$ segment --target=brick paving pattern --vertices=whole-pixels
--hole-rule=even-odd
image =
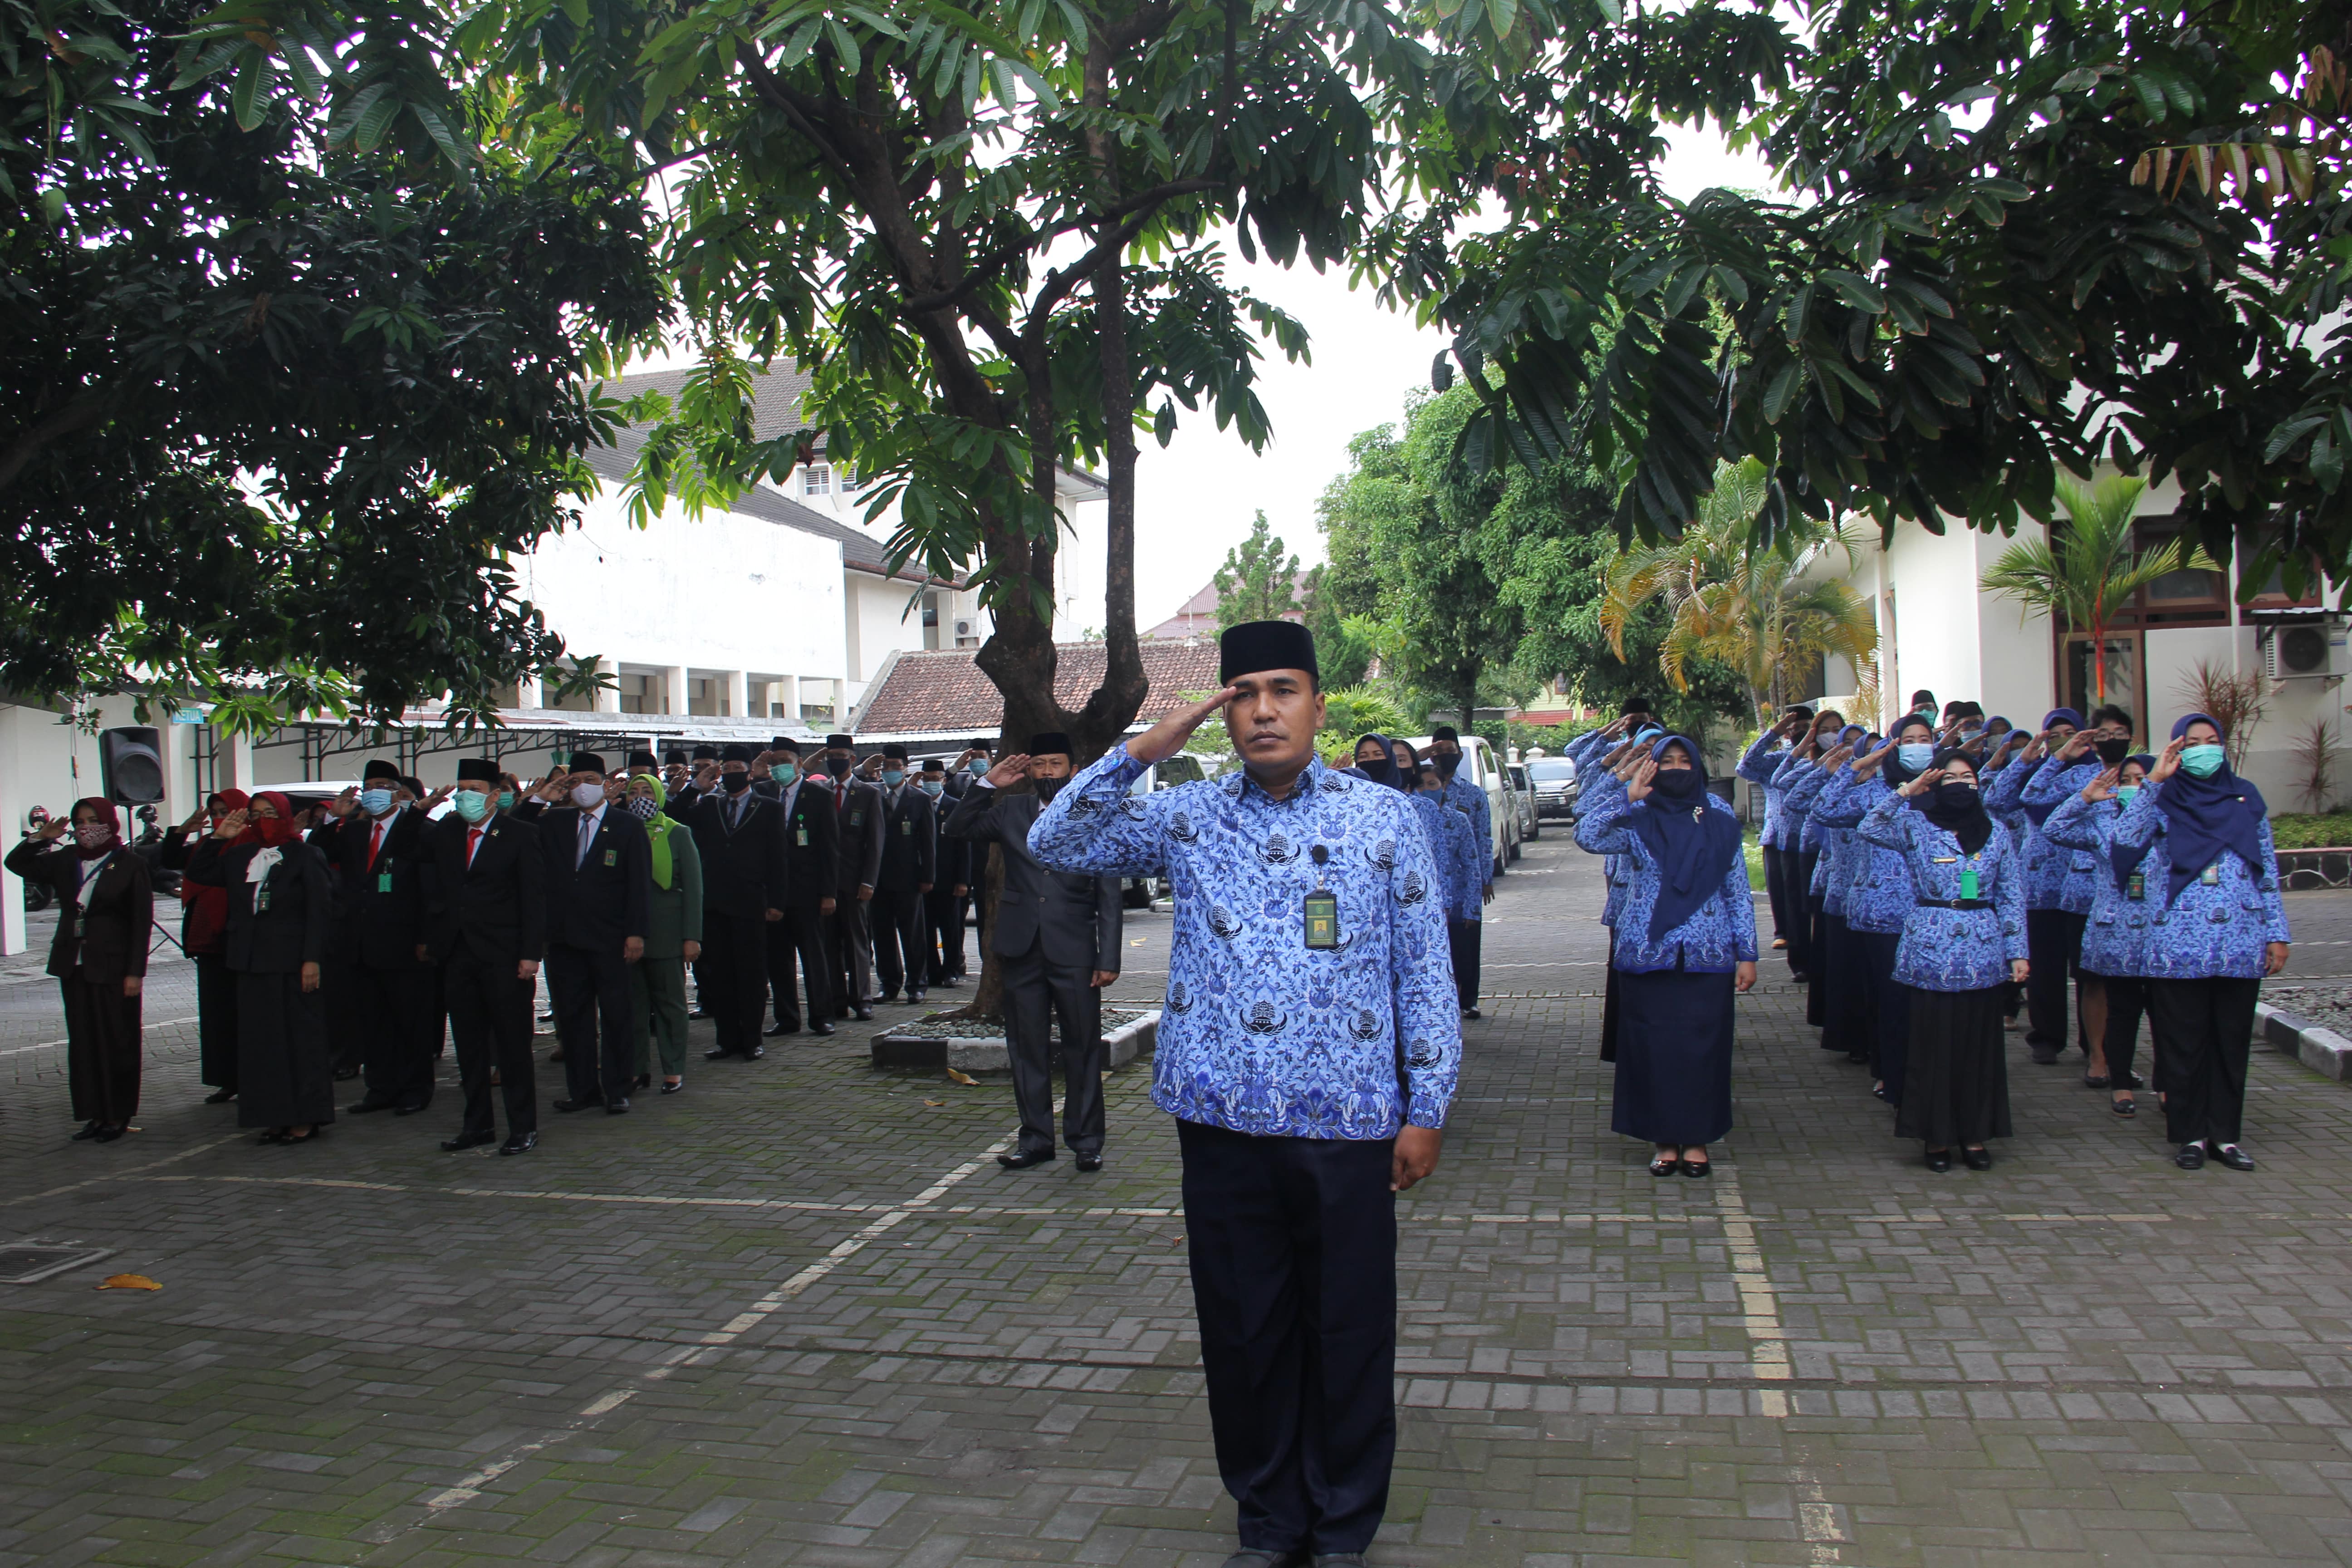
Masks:
[[[110,1147],[70,1144],[55,992],[32,954],[0,964],[0,1243],[34,1238],[111,1247],[105,1262],[0,1293],[0,1566],[86,1563],[992,1564],[1216,1565],[1231,1545],[1231,1509],[1216,1479],[1191,1322],[1172,1127],[1149,1108],[1147,1062],[1111,1080],[1108,1168],[1004,1173],[987,1157],[1013,1131],[1009,1088],[872,1072],[862,1031],[815,1047],[782,1040],[758,1065],[691,1063],[688,1091],[619,1119],[543,1116],[542,1147],[525,1160],[439,1153],[457,1114],[451,1083],[425,1116],[345,1118],[315,1150],[257,1149],[195,1085],[191,973],[165,957],[149,985],[150,1061],[141,1131]],[[2119,1123],[2069,1067],[2033,1068],[2011,1037],[2017,1130],[1990,1174],[1929,1174],[1843,1058],[1817,1049],[1778,961],[1741,1011],[1738,1125],[1709,1183],[1649,1178],[1644,1150],[1607,1131],[1607,1078],[1594,1056],[1603,954],[1594,866],[1556,826],[1504,879],[1486,937],[1488,1018],[1467,1026],[1466,1068],[1439,1176],[1402,1203],[1402,1451],[1377,1564],[2211,1564],[2352,1561],[2351,1090],[2258,1051],[2248,1120],[2257,1174],[2173,1170],[2153,1110]],[[2290,894],[2297,980],[2352,973],[2352,893]],[[1136,916],[1118,998],[1152,1001],[1164,979],[1166,918]],[[152,1275],[161,1292],[95,1291],[116,1270]]]

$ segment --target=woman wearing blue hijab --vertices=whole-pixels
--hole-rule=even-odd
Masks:
[[[2179,720],[2139,794],[2123,812],[2111,835],[2116,854],[2137,853],[2143,902],[2155,905],[2143,957],[2147,1005],[2168,1126],[2180,1168],[2197,1170],[2210,1158],[2233,1170],[2252,1170],[2254,1163],[2239,1146],[2254,1009],[2262,978],[2284,971],[2290,942],[2265,802],[2256,789],[2233,773],[2218,723],[2196,712]]]
[[[1748,884],[1738,821],[1708,792],[1700,748],[1687,738],[1669,734],[1654,743],[1622,792],[1600,803],[1577,823],[1576,841],[1590,853],[1622,856],[1628,886],[1612,959],[1619,1007],[1612,1129],[1654,1144],[1653,1175],[1709,1175],[1707,1147],[1732,1127],[1731,1074],[1735,992],[1748,992],[1756,979],[1757,942],[1754,900]]]

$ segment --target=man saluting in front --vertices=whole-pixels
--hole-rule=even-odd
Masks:
[[[1154,1103],[1178,1119],[1189,1254],[1219,1468],[1237,1507],[1240,1546],[1225,1568],[1360,1564],[1384,1513],[1394,1447],[1395,1226],[1393,1196],[1434,1171],[1461,1043],[1438,875],[1406,795],[1323,767],[1312,749],[1325,712],[1312,637],[1300,625],[1273,620],[1234,626],[1221,637],[1221,689],[1111,751],[1063,788],[1031,828],[1031,851],[1062,871],[1172,879],[1176,930],[1156,1055]],[[1241,773],[1136,797],[1127,792],[1148,766],[1178,752],[1200,722],[1220,710],[1244,764]]]

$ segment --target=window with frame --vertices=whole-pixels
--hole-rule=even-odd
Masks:
[[[803,492],[804,496],[824,496],[831,491],[833,480],[833,472],[830,463],[816,462],[806,465],[803,472]]]

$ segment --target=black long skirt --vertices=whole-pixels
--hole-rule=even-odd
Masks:
[[[238,977],[227,968],[225,957],[218,953],[192,954],[196,973],[197,990],[200,1081],[216,1089],[234,1091],[238,1084],[238,1053],[236,1003]]]
[[[1824,912],[1824,960],[1819,978],[1822,1010],[1822,1048],[1853,1055],[1869,1050],[1869,997],[1863,973],[1864,966],[1864,935],[1852,930],[1842,916]]]
[[[1824,900],[1822,895],[1806,894],[1804,900],[1809,954],[1806,1022],[1818,1028],[1826,1021],[1826,999],[1832,981],[1829,970],[1834,956],[1831,951]]]
[[[124,995],[122,979],[88,980],[79,967],[59,981],[68,1034],[68,1058],[72,1112],[76,1119],[111,1126],[127,1124],[136,1113],[139,1102],[142,1060],[142,998]]]
[[[1618,1034],[1620,1020],[1618,977],[1613,963],[1616,947],[1616,932],[1610,927],[1609,948],[1610,965],[1605,971],[1600,1054],[1600,1060],[1612,1063],[1616,1060]]]
[[[1866,1046],[1871,1057],[1871,1070],[1889,1104],[1901,1103],[1908,1049],[1909,989],[1892,978],[1900,941],[1900,933],[1850,931],[1866,1026]]]
[[[1731,1068],[1735,1016],[1733,974],[1664,971],[1643,973],[1617,973],[1619,1016],[1612,1126],[1616,1132],[1655,1144],[1704,1144],[1717,1142],[1733,1125]]]
[[[1973,1145],[2011,1133],[2002,1030],[2003,987],[1959,992],[1913,990],[1910,997],[1908,1049],[1895,1127],[1896,1136],[1922,1140],[1931,1148]]]
[[[239,1126],[254,1128],[326,1124],[334,1121],[333,1064],[325,1040],[323,993],[303,991],[297,973],[237,973]]]

